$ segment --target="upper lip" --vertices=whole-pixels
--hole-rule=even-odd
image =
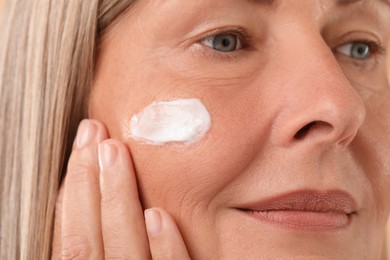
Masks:
[[[352,196],[347,192],[340,190],[316,191],[318,190],[298,190],[270,197],[253,203],[249,203],[239,207],[237,209],[255,211],[301,211],[325,213],[330,212],[344,214],[348,215],[356,212],[357,208],[356,203]]]

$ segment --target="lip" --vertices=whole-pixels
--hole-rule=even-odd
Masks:
[[[353,217],[357,212],[356,202],[350,194],[344,191],[340,190],[319,191],[313,190],[298,190],[264,199],[260,201],[246,204],[236,208],[245,214],[256,219],[278,227],[303,230],[337,230],[345,228],[351,223]]]

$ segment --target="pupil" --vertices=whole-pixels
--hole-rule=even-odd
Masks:
[[[222,44],[224,47],[228,47],[230,44],[230,40],[226,38],[224,40],[223,38]]]
[[[229,34],[221,34],[216,36],[215,37],[213,43],[213,48],[216,50],[224,52],[230,52],[235,51],[235,50],[237,46],[237,40],[235,35]]]
[[[362,46],[360,48],[359,46],[358,53],[361,54],[365,54],[366,50],[366,48]]]

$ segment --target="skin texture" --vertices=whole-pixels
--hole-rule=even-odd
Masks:
[[[137,4],[104,38],[98,55],[94,87],[90,97],[89,112],[95,126],[108,131],[96,141],[93,154],[83,159],[73,154],[69,164],[82,164],[94,176],[98,176],[97,144],[110,136],[126,157],[123,168],[135,168],[126,173],[136,175],[141,205],[136,194],[135,179],[128,185],[121,181],[112,192],[119,200],[125,212],[134,212],[136,222],[130,220],[97,228],[100,219],[122,219],[127,215],[105,210],[99,211],[99,202],[104,192],[104,179],[88,193],[80,191],[94,181],[88,180],[76,190],[87,196],[84,204],[61,205],[62,211],[56,219],[56,223],[72,222],[95,214],[97,219],[88,222],[91,226],[80,233],[86,238],[89,230],[103,233],[103,240],[87,239],[86,245],[96,242],[101,254],[116,236],[104,240],[104,234],[127,228],[132,240],[139,237],[142,244],[133,246],[132,251],[142,252],[141,258],[148,254],[145,230],[134,223],[143,223],[141,208],[159,207],[167,211],[177,224],[192,259],[273,259],[277,258],[322,259],[379,259],[385,224],[389,214],[390,154],[390,87],[386,76],[385,55],[373,48],[370,57],[362,61],[339,52],[339,47],[355,41],[377,41],[384,45],[389,39],[390,8],[381,2],[365,1],[341,5],[333,1],[261,1],[216,0],[184,1],[176,0],[154,1],[146,0]],[[322,191],[341,190],[350,194],[356,202],[356,213],[347,227],[335,230],[308,230],[279,227],[251,218],[235,209],[243,205],[284,193],[303,189]],[[129,119],[152,102],[185,98],[199,98],[211,114],[212,126],[203,140],[191,145],[173,143],[162,146],[155,146],[132,140],[129,135]],[[233,31],[239,28],[245,30],[251,41],[242,39],[244,48],[224,54],[205,46],[203,39],[210,36]],[[188,256],[182,243],[160,245],[152,239],[150,245],[153,257],[168,255]],[[66,213],[88,203],[88,198],[97,206],[88,213]],[[172,223],[171,230],[168,241],[180,241],[180,236]],[[75,184],[69,167],[64,191]],[[109,178],[120,178],[120,171],[113,171]],[[58,227],[56,241],[65,240]],[[125,192],[131,192],[134,199],[127,202]],[[130,151],[131,159],[122,146],[122,141]],[[127,240],[118,238],[118,243],[123,246]],[[56,248],[63,250],[61,243]]]
[[[95,120],[84,120],[80,124],[69,163],[66,178],[60,190],[56,207],[55,226],[53,244],[53,259],[151,259],[189,259],[188,254],[182,239],[173,219],[162,209],[151,209],[144,213],[146,217],[151,215],[158,219],[146,218],[148,233],[145,229],[145,223],[139,199],[134,171],[128,149],[122,142],[108,138],[107,131],[103,124]]]

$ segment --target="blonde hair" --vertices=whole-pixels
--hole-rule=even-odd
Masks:
[[[0,65],[0,201],[0,259],[50,259],[54,209],[58,187],[63,173],[78,123],[85,115],[85,104],[92,81],[96,48],[99,38],[118,16],[130,8],[134,0],[14,0],[5,2],[3,22],[1,20]]]

